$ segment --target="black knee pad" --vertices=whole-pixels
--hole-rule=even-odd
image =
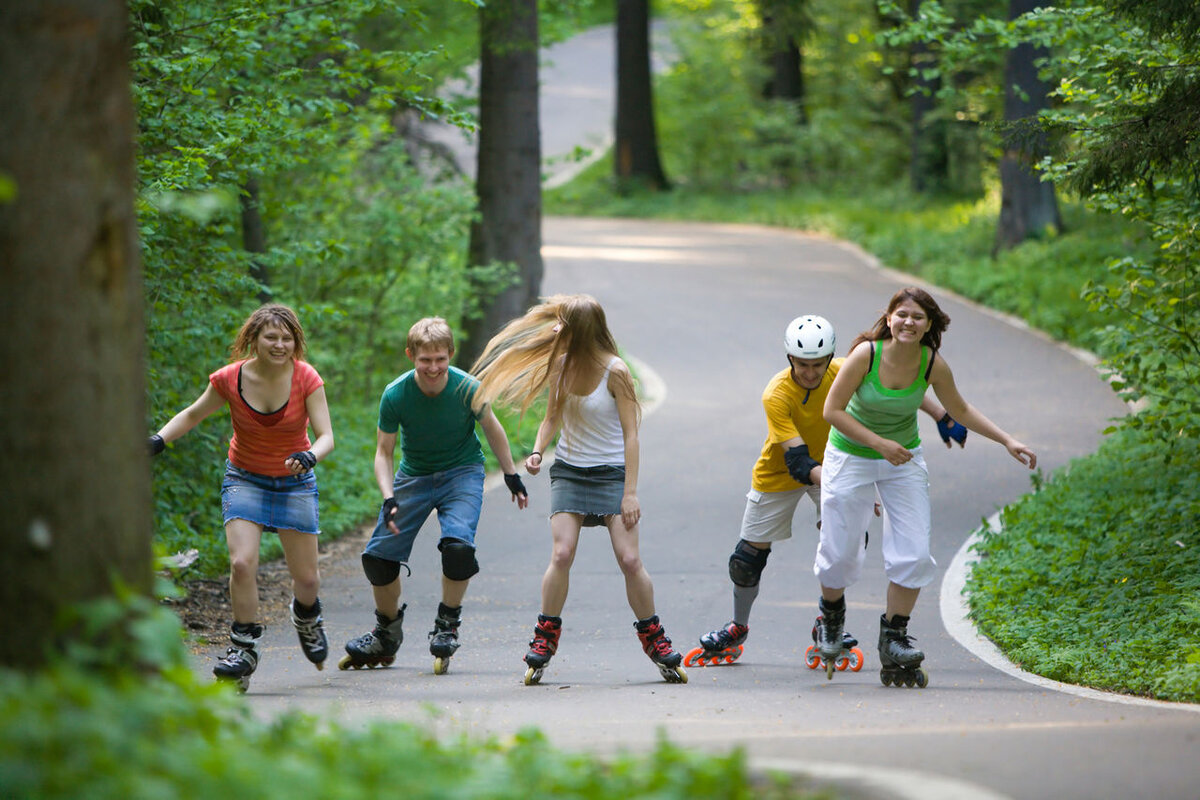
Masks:
[[[770,554],[770,550],[756,548],[744,540],[739,541],[729,559],[729,575],[734,584],[738,586],[749,587],[757,586]]]
[[[453,539],[443,539],[438,546],[441,552],[443,573],[447,579],[458,581],[467,580],[479,572],[479,566],[475,556],[475,548],[459,540]]]
[[[375,586],[387,586],[399,578],[401,563],[377,557],[368,553],[363,553],[361,558],[364,572],[369,582]]]

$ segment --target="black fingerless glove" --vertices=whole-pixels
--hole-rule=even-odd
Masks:
[[[152,457],[159,455],[165,450],[165,442],[161,436],[157,434],[154,434],[149,437],[147,444],[149,455]]]
[[[804,485],[812,485],[810,474],[813,468],[820,466],[820,462],[810,458],[808,445],[801,445],[787,449],[784,454],[784,459],[789,473],[794,480]]]
[[[292,454],[287,458],[298,462],[303,466],[305,470],[311,470],[317,462],[317,458],[311,450],[299,451]]]
[[[384,525],[392,521],[397,513],[398,509],[398,504],[394,496],[385,499],[382,504],[381,509]]]
[[[515,473],[511,474],[504,474],[504,480],[506,485],[514,497],[518,495],[524,495],[528,498],[528,492],[519,474]]]

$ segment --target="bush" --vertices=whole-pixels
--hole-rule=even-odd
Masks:
[[[968,582],[972,616],[982,631],[1024,669],[1056,680],[1123,692],[1191,702],[1200,702],[1200,599],[1200,500],[1195,491],[1195,476],[1200,470],[1200,441],[1180,439],[1167,443],[1145,431],[1123,430],[1108,438],[1094,456],[1075,461],[1070,468],[1002,512],[1003,529],[987,531],[977,548],[983,554]]]

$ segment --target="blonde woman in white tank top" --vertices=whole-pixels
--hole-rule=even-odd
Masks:
[[[542,582],[541,610],[527,656],[526,685],[537,683],[557,649],[572,566],[583,527],[606,526],[616,560],[625,580],[626,598],[635,616],[634,626],[645,652],[669,682],[687,682],[680,653],[674,650],[656,613],[653,584],[641,560],[639,545],[640,503],[638,497],[640,407],[629,368],[619,356],[601,305],[588,295],[553,296],[510,323],[490,341],[471,371],[481,380],[476,403],[517,405],[526,410],[545,388],[548,392],[547,410],[537,432],[534,448],[524,465],[531,476],[541,472],[544,453],[561,430],[555,460],[550,469],[552,554]]]

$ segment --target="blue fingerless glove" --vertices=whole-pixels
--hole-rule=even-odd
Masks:
[[[944,443],[949,444],[952,439],[958,443],[961,447],[965,446],[968,430],[961,424],[955,421],[948,412],[937,422],[938,431]]]

